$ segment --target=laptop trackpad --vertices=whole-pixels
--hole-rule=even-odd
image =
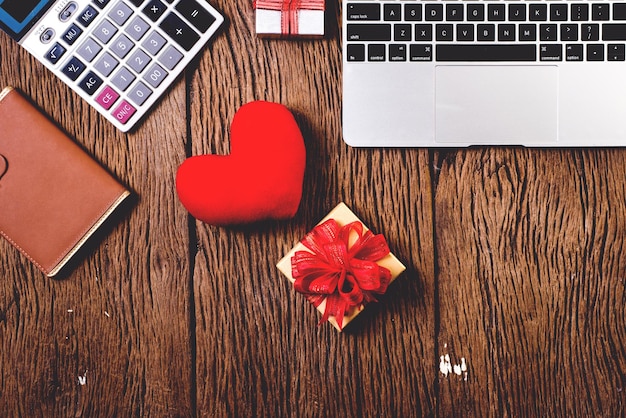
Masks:
[[[464,66],[437,66],[436,71],[436,109],[435,113],[436,141],[447,143],[515,145],[537,145],[556,142],[558,137],[558,68],[554,66],[507,66],[503,65],[485,66]]]

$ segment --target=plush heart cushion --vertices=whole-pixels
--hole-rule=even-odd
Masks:
[[[236,113],[231,125],[231,155],[202,155],[189,158],[178,168],[176,186],[180,201],[193,216],[202,221],[214,225],[226,225],[241,224],[270,219],[285,219],[293,217],[297,211],[301,198],[306,159],[306,154],[303,137],[291,112],[284,105],[262,101],[255,101],[242,106]]]

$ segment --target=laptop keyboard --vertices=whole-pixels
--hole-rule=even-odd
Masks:
[[[344,10],[346,17],[345,60],[351,62],[491,62],[626,61],[626,2],[582,2],[480,1],[430,2],[414,1],[348,1]]]

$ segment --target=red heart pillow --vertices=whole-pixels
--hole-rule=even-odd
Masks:
[[[176,178],[176,187],[180,201],[193,216],[202,221],[214,225],[244,224],[267,219],[285,219],[293,217],[297,211],[301,198],[306,159],[306,154],[303,137],[293,115],[285,106],[272,102],[256,101],[242,106],[235,115],[231,125],[231,152],[229,156],[215,155],[202,155],[189,158],[179,167]]]

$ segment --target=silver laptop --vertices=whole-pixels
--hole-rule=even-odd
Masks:
[[[0,0],[0,27],[119,129],[129,131],[157,101],[214,34],[223,21],[223,17],[204,0]]]
[[[626,146],[626,1],[489,1],[343,0],[343,136],[348,145],[359,147],[451,147],[478,145],[516,145],[546,147],[593,146]]]

